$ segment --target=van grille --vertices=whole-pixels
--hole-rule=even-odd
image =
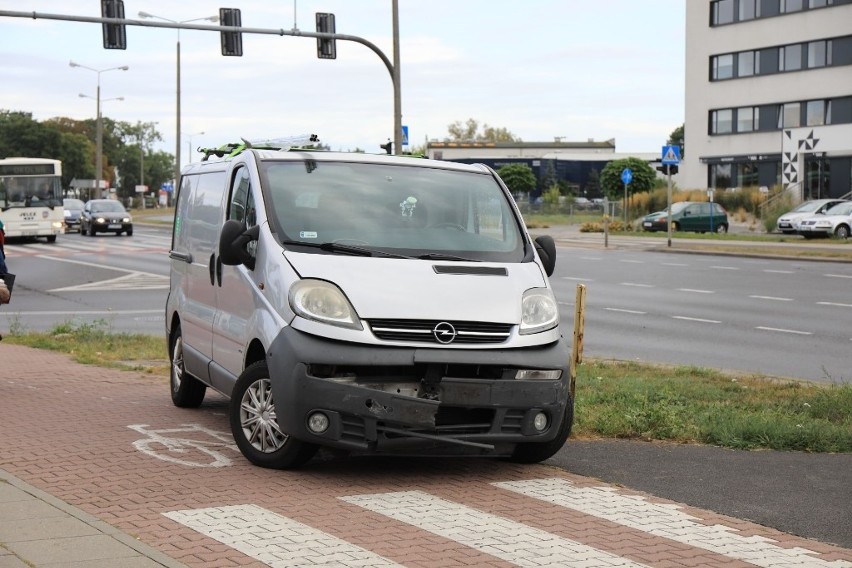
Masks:
[[[502,343],[508,340],[511,334],[512,324],[505,324],[486,322],[448,321],[438,320],[379,319],[375,319],[368,322],[372,331],[377,338],[387,341],[432,343],[439,344],[491,344]]]

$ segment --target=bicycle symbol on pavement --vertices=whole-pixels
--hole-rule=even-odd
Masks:
[[[178,428],[162,429],[152,429],[146,424],[134,424],[127,427],[148,437],[133,442],[134,448],[152,457],[165,461],[191,467],[225,467],[233,465],[231,458],[222,451],[239,453],[231,435],[206,428],[198,424],[181,424]],[[182,436],[173,436],[178,433]]]

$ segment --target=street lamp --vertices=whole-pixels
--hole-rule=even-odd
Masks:
[[[203,135],[206,133],[203,131],[189,134],[184,134],[188,139],[188,153],[187,155],[188,163],[192,163],[192,138],[199,135]]]
[[[175,162],[175,192],[179,181],[180,174],[181,150],[181,87],[180,70],[181,66],[180,61],[180,28],[177,28],[176,55],[176,139]],[[215,23],[219,21],[219,16],[214,16],[178,21],[151,14],[147,12],[141,11],[137,14],[141,18],[150,18],[157,19],[176,24],[180,24],[205,20]]]
[[[112,70],[119,70],[126,71],[130,68],[127,65],[103,69],[96,69],[70,61],[68,66],[83,68],[97,73],[96,110],[96,189],[98,198],[102,197],[101,190],[102,162],[102,140],[103,136],[102,127],[102,120],[100,108],[101,99],[100,94],[100,74]],[[118,98],[106,100],[123,100],[123,96]],[[80,97],[88,97],[81,94]]]

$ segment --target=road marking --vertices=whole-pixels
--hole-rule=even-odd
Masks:
[[[711,268],[722,270],[739,270],[741,269],[737,267],[725,266],[711,266]]]
[[[784,270],[765,269],[762,271],[766,273],[781,274],[794,274],[795,272],[796,271]]]
[[[131,290],[146,290],[169,289],[170,284],[170,280],[169,276],[142,272],[133,272],[116,278],[94,282],[87,283],[49,290],[49,292],[90,291]]]
[[[670,316],[674,319],[696,322],[701,323],[708,323],[719,324],[723,322],[717,320],[713,320],[707,319],[697,318],[682,316]]]
[[[562,279],[575,281],[590,282],[594,282],[594,280],[592,279],[577,277],[562,277]]]
[[[707,294],[713,294],[716,292],[714,291],[697,289],[679,288],[678,291]]]
[[[494,483],[495,486],[562,507],[571,509],[601,518],[660,537],[669,539],[766,568],[778,566],[807,566],[811,568],[843,568],[852,567],[852,563],[840,560],[834,561],[825,561],[813,556],[816,552],[801,548],[781,548],[774,540],[759,536],[741,536],[735,529],[721,525],[702,525],[697,518],[680,511],[680,505],[649,503],[645,497],[620,494],[612,487],[578,488],[571,481],[560,479],[544,479],[512,482]]]
[[[436,497],[420,491],[405,491],[391,493],[341,497],[340,499],[475,549],[522,567],[560,567],[581,565],[590,567],[643,566],[607,552],[501,517]]]
[[[632,310],[627,309],[613,308],[606,307],[604,310],[609,311],[624,313],[636,314],[639,315],[646,315],[647,313],[648,312]]]
[[[804,335],[813,335],[813,332],[808,332],[788,329],[758,326],[754,328],[760,330],[793,334]]]
[[[623,282],[619,285],[632,287],[649,288],[654,288],[654,285],[636,283],[624,282]]]
[[[760,299],[774,301],[793,301],[793,299],[789,298],[776,297],[756,295],[750,295],[749,298],[756,299]]]
[[[167,517],[215,540],[231,547],[254,559],[275,567],[320,566],[351,566],[396,567],[400,565],[374,553],[324,532],[252,504],[189,510],[182,510],[163,513]]]
[[[579,257],[580,260],[583,260],[598,261],[603,259],[600,257],[589,257],[585,256],[587,257]]]
[[[683,263],[672,263],[668,262],[670,263],[660,263],[664,266],[677,267],[687,267],[690,265]]]
[[[837,303],[829,302],[817,302],[818,305],[832,306],[835,307],[847,307],[852,308],[852,304]]]
[[[852,279],[852,275],[848,275],[830,274],[825,274],[822,276],[833,278],[837,278]]]
[[[640,260],[628,259],[620,259],[619,262],[626,263],[640,264],[644,264],[645,262]]]

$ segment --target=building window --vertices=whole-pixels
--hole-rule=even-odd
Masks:
[[[733,109],[722,109],[720,110],[712,111],[711,116],[711,134],[728,134],[732,132],[733,120]]]
[[[788,13],[800,11],[803,9],[803,0],[781,0],[780,8],[781,13]]]
[[[737,55],[737,77],[745,77],[754,75],[759,64],[759,52],[748,51],[746,52],[742,52]]]
[[[831,3],[827,0],[809,0],[809,1],[808,5],[809,9],[824,7],[830,4]]]
[[[796,102],[797,103],[787,103],[779,106],[779,121],[778,128],[793,128],[801,126],[800,107],[800,103]]]
[[[734,0],[718,0],[712,4],[712,25],[719,25],[733,23],[734,19]]]
[[[814,100],[806,102],[806,126],[820,126],[825,124],[825,113],[826,105],[824,100]]]
[[[729,79],[733,77],[733,63],[734,59],[733,54],[726,54],[713,57],[712,62],[712,80],[718,80]]]
[[[779,48],[779,71],[791,71],[800,70],[802,67],[802,44],[796,44]]]
[[[731,187],[731,164],[715,164],[710,166],[710,187],[718,189]]]
[[[737,165],[737,183],[739,187],[754,187],[759,185],[758,180],[758,168],[756,163],[741,163]]]
[[[737,109],[737,132],[749,132],[757,130],[759,121],[759,109],[756,107],[743,107]]]
[[[738,21],[747,21],[759,17],[759,5],[757,0],[740,0],[739,5]]]

